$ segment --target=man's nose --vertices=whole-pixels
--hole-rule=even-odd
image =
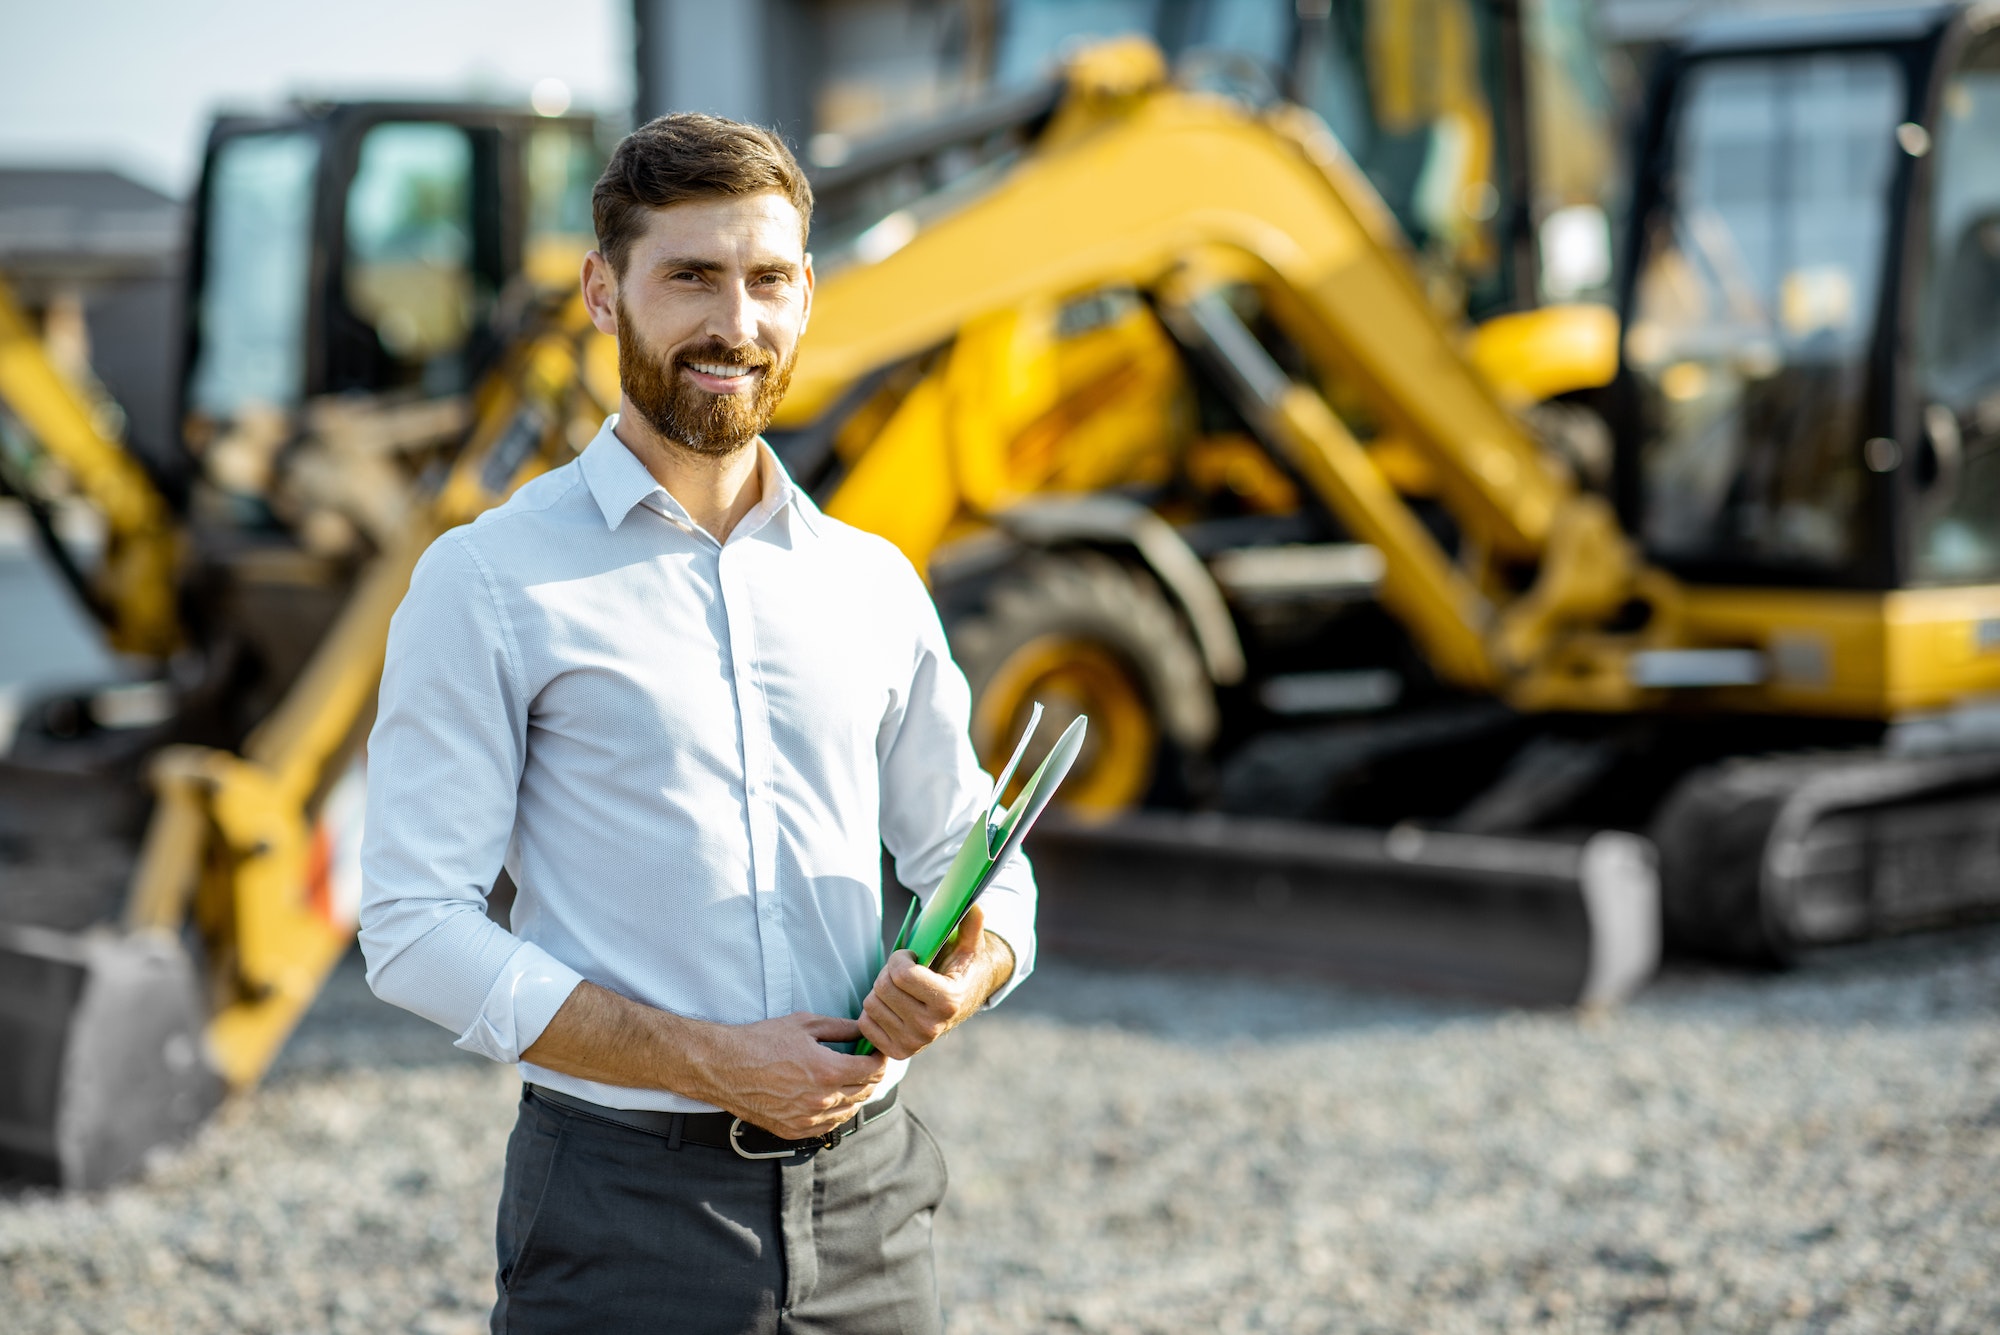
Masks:
[[[721,286],[718,299],[711,311],[707,332],[716,339],[730,347],[740,347],[755,341],[758,329],[753,301],[743,283],[726,283]]]

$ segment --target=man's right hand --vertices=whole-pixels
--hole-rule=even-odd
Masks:
[[[879,1054],[863,1057],[840,1053],[822,1045],[827,1042],[851,1042],[861,1035],[855,1022],[800,1011],[783,1017],[744,1025],[708,1025],[703,1032],[703,1088],[680,1091],[715,1105],[782,1138],[796,1140],[825,1135],[851,1118],[876,1090],[887,1069],[887,1059]]]
[[[721,1108],[784,1139],[822,1136],[848,1120],[879,1086],[889,1059],[879,1054],[863,1057],[833,1051],[821,1044],[856,1040],[861,1034],[856,1022],[803,1012],[740,1026],[696,1020],[649,1007],[586,981],[572,992],[534,1044],[522,1054],[526,1062],[596,1082],[627,1087],[668,1090]]]

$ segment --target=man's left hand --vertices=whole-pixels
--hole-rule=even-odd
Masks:
[[[892,1058],[907,1059],[928,1046],[980,1008],[989,996],[1010,978],[1015,964],[1011,948],[999,937],[984,931],[982,910],[975,904],[961,921],[956,940],[933,969],[921,966],[909,950],[899,950],[889,958],[863,1005],[857,1026],[877,1050]]]

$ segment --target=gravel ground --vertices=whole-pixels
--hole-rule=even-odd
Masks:
[[[938,1236],[952,1332],[1463,1331],[2000,1331],[2000,931],[1869,948],[1780,979],[1676,971],[1623,1011],[1601,1014],[1511,1012],[1369,996],[1311,984],[1047,964],[1029,988],[918,1063],[909,1094],[949,1149],[955,1180]],[[490,1221],[516,1086],[512,1073],[454,1052],[436,1030],[372,1001],[349,960],[268,1083],[134,1185],[91,1197],[0,1198],[0,1327],[16,1332],[474,1332],[491,1300]]]

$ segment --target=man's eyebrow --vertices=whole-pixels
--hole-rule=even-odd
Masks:
[[[664,274],[685,271],[705,273],[722,273],[729,267],[717,259],[682,256],[665,258],[652,265],[654,272]],[[801,266],[796,262],[779,258],[766,258],[752,261],[745,267],[752,273],[782,272],[795,277],[801,272]]]

